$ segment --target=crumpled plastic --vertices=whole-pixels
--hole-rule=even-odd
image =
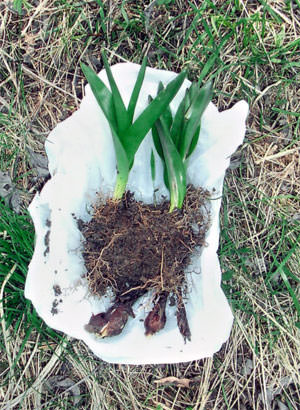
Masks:
[[[166,305],[167,322],[164,329],[151,337],[145,337],[143,321],[152,308],[151,292],[140,298],[133,306],[136,319],[130,317],[121,335],[110,338],[101,339],[85,330],[84,326],[88,323],[91,316],[107,309],[112,304],[109,293],[101,298],[90,295],[83,257],[83,237],[78,226],[78,220],[87,221],[91,219],[93,206],[96,202],[98,193],[107,198],[112,195],[116,177],[116,162],[109,126],[88,85],[80,107],[73,115],[56,126],[49,135],[45,144],[51,178],[34,198],[28,209],[35,225],[36,239],[34,252],[28,271],[25,288],[25,297],[31,300],[37,312],[47,325],[74,338],[83,340],[99,358],[112,363],[151,364],[185,362],[212,356],[229,337],[233,321],[232,311],[221,288],[221,272],[217,252],[219,241],[219,216],[224,176],[232,154],[243,141],[245,133],[245,122],[248,112],[248,104],[244,101],[237,102],[231,109],[220,112],[211,102],[203,114],[199,142],[189,161],[187,173],[188,183],[208,189],[212,194],[209,202],[211,224],[206,236],[206,246],[199,252],[195,252],[190,265],[186,271],[186,278],[189,285],[189,292],[185,307],[191,331],[191,341],[185,342],[178,329],[175,315],[177,307]],[[154,184],[151,178],[150,158],[153,147],[152,139],[149,133],[138,150],[129,178],[127,188],[134,193],[136,199],[150,204],[153,200],[154,189],[156,201],[169,196],[163,181],[163,167],[160,159],[155,152],[156,174]],[[147,104],[149,94],[155,96],[159,81],[166,85],[177,74],[167,71],[147,68],[135,115],[139,115]],[[112,66],[112,71],[126,106],[129,100],[140,66],[132,63],[123,63]],[[174,112],[190,83],[186,79],[170,106]],[[105,71],[100,71],[99,76],[108,85]]]

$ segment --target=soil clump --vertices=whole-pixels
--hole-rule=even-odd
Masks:
[[[154,333],[164,327],[165,317],[164,311],[167,297],[170,296],[170,303],[177,303],[177,321],[179,329],[185,340],[191,337],[184,306],[183,300],[186,296],[185,268],[189,265],[192,253],[196,249],[204,245],[205,234],[209,226],[209,212],[206,205],[209,193],[202,189],[189,186],[187,192],[182,209],[177,209],[170,213],[168,200],[158,204],[148,205],[135,200],[132,193],[127,192],[122,200],[116,201],[111,199],[102,204],[95,207],[92,220],[87,223],[81,223],[80,229],[85,239],[84,250],[83,254],[87,270],[87,276],[91,293],[101,297],[110,289],[115,296],[114,303],[107,313],[100,312],[99,316],[102,328],[97,331],[97,315],[92,317],[86,329],[103,337],[111,336],[107,330],[113,324],[108,322],[112,316],[111,311],[116,316],[122,314],[122,326],[111,335],[119,334],[125,325],[128,317],[124,319],[124,312],[129,314],[131,307],[138,298],[150,289],[154,291],[154,307],[145,320],[146,335]]]

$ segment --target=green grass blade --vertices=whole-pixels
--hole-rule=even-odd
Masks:
[[[22,8],[23,0],[14,0],[13,3],[13,7],[20,16],[22,15]]]
[[[120,93],[116,83],[114,79],[106,56],[104,52],[101,53],[108,80],[110,85],[112,96],[114,108],[115,110],[118,129],[118,134],[120,135],[129,127],[130,123],[127,111]]]
[[[163,119],[159,119],[156,123],[157,128],[164,155],[164,159],[168,180],[170,195],[170,213],[176,208],[181,208],[183,203],[184,198],[186,193],[186,174],[184,165],[175,145],[171,138],[169,129]]]
[[[200,85],[207,74],[211,71],[213,66],[214,66],[216,60],[219,56],[219,54],[218,52],[214,52],[216,53],[210,56],[210,57],[203,68],[201,72],[198,80],[198,84]]]
[[[135,85],[127,108],[128,117],[130,124],[132,123],[136,106],[138,98],[144,79],[147,62],[147,57],[144,57],[141,67],[139,71]]]
[[[299,317],[300,317],[300,304],[298,298],[298,297],[295,293],[283,269],[279,269],[279,272],[286,287],[293,301]]]
[[[214,49],[214,54],[212,54],[205,64],[202,70],[198,79],[198,84],[201,85],[206,75],[211,72],[216,61],[220,54],[220,51],[223,50],[226,44],[233,34],[231,30],[229,33],[223,36],[221,40],[219,45],[215,51]]]
[[[110,91],[102,81],[92,69],[83,63],[81,63],[81,68],[91,88],[94,95],[106,118],[109,123],[110,127],[117,133],[117,124],[113,102],[112,95]]]
[[[127,131],[125,136],[126,146],[128,147],[127,152],[128,158],[130,163],[133,163],[134,156],[139,146],[146,135],[160,116],[168,106],[178,91],[182,84],[186,76],[186,72],[182,71],[176,78],[171,81],[161,93],[153,99],[153,100],[148,106],[141,114]]]
[[[212,95],[212,84],[210,81],[202,87],[199,91],[197,95],[192,102],[188,110],[185,115],[185,124],[184,131],[182,137],[180,141],[180,146],[178,147],[181,158],[185,161],[189,153],[191,153],[190,148],[197,129],[199,127],[202,115],[207,106],[211,99]]]

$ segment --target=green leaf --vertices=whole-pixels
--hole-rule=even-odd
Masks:
[[[130,123],[131,124],[133,120],[135,110],[138,98],[144,79],[147,62],[147,57],[144,57],[142,64],[137,77],[136,83],[135,83],[133,91],[131,95],[127,110],[128,116]]]
[[[199,139],[200,134],[201,122],[200,120],[200,123],[196,130],[196,131],[193,138],[192,139],[187,156],[185,157],[187,158],[191,155],[194,150],[195,149]]]
[[[199,89],[197,84],[196,83],[192,85],[190,94],[191,100],[191,105],[188,110],[185,116],[187,120],[188,119],[191,118],[196,107],[197,108],[198,112],[199,110],[201,117],[203,113],[208,104],[211,99],[212,95],[212,82],[208,81],[204,86]]]
[[[180,144],[178,148],[181,158],[185,161],[187,157],[191,152],[190,148],[192,143],[193,138],[195,138],[195,134],[200,124],[201,118],[203,113],[211,99],[212,93],[212,84],[210,80],[209,82],[202,87],[198,92],[191,102],[191,104],[186,113],[184,118],[185,124],[182,137],[180,140]],[[192,90],[192,94],[194,94],[194,90]]]
[[[162,113],[168,106],[178,91],[182,84],[186,76],[186,72],[182,72],[174,79],[168,84],[164,90],[160,92],[140,115],[129,129],[127,130],[123,140],[124,144],[126,147],[129,163],[133,163],[134,156],[139,146],[146,135],[152,127],[155,122],[160,116]]]
[[[177,148],[178,149],[180,138],[182,134],[184,125],[184,116],[186,104],[186,102],[188,98],[188,89],[186,89],[186,91],[185,95],[183,99],[179,105],[175,114],[173,122],[171,129],[171,137],[173,141]]]
[[[169,188],[170,194],[170,213],[176,208],[181,208],[183,203],[184,198],[186,193],[186,173],[184,165],[175,145],[171,138],[170,131],[163,119],[158,119],[156,125],[160,140],[162,146],[168,179]]]
[[[112,129],[112,136],[115,150],[117,166],[117,175],[114,196],[115,199],[121,199],[125,191],[128,179],[129,173],[130,167],[129,169],[129,164],[126,152],[117,134],[115,134]]]
[[[155,148],[157,152],[161,158],[163,162],[163,173],[164,183],[167,189],[169,190],[169,183],[166,165],[162,146],[161,144],[159,135],[156,124],[152,127],[152,136]]]
[[[164,159],[163,149],[162,148],[160,140],[158,131],[155,123],[152,128],[152,136],[155,148],[159,156],[163,159]]]
[[[109,123],[110,127],[114,130],[115,134],[117,131],[117,124],[113,102],[112,95],[110,91],[102,81],[92,69],[83,63],[81,63],[81,68],[89,84],[96,99],[106,118]]]
[[[191,104],[195,99],[199,93],[200,89],[198,84],[194,82],[195,83],[192,83],[188,90],[188,101],[187,110]]]
[[[115,113],[115,115],[117,122],[119,134],[120,135],[128,128],[131,123],[129,120],[129,117],[122,98],[116,83],[113,77],[106,55],[103,50],[101,54],[108,79],[110,85]]]
[[[164,88],[163,84],[159,84],[158,94],[150,103],[133,124],[131,124],[137,102],[145,75],[146,65],[146,60],[145,58],[138,74],[129,103],[127,112],[107,60],[106,55],[102,53],[104,64],[111,90],[109,90],[100,78],[96,75],[92,69],[81,63],[82,70],[90,85],[96,99],[110,125],[115,152],[117,165],[117,176],[114,197],[116,199],[120,199],[125,191],[130,169],[131,169],[136,152],[143,139],[160,116],[164,128],[164,132],[168,132],[166,139],[162,147],[160,137],[156,135],[156,144],[161,156],[171,156],[164,162],[165,172],[164,176],[167,185],[171,185],[170,189],[171,195],[171,210],[176,206],[180,207],[184,198],[185,192],[185,169],[182,161],[178,166],[177,171],[175,168],[175,163],[180,157],[173,142],[170,137],[170,130],[172,123],[172,114],[169,105],[181,86],[186,76],[184,71],[176,77]],[[155,168],[154,155],[152,151],[150,162],[152,179],[155,179]],[[169,148],[170,153],[166,152]]]
[[[169,129],[171,127],[173,120],[172,113],[170,107],[170,105],[169,104],[163,112],[162,111],[161,117],[163,117]],[[160,82],[158,88],[158,90],[157,95],[165,89],[165,88],[162,82]]]
[[[156,171],[155,160],[153,149],[151,151],[150,163],[151,171],[151,178],[153,183],[154,183],[156,175]]]
[[[155,123],[154,124],[152,128],[152,135],[155,147],[157,152],[162,159],[164,159],[164,156],[163,151],[158,133]],[[159,118],[163,118],[168,128],[170,128],[172,124],[173,118],[172,120],[172,115],[171,110],[169,105]],[[158,88],[157,95],[164,90],[164,87],[162,82],[160,82]],[[153,99],[150,95],[148,98],[150,104],[153,100]]]
[[[121,198],[125,190],[128,179],[129,171],[129,165],[126,152],[119,137],[117,120],[115,114],[115,110],[112,93],[110,91],[102,81],[91,68],[82,63],[81,64],[82,70],[89,84],[98,103],[110,125],[112,136],[116,157],[117,167],[117,176],[114,195],[115,199]]]
[[[166,186],[170,192],[170,212],[176,207],[181,209],[186,192],[186,169],[185,160],[194,150],[199,139],[201,120],[202,115],[208,104],[211,98],[212,92],[212,85],[210,81],[200,89],[198,84],[194,83],[186,90],[185,95],[178,107],[173,120],[169,106],[155,123],[152,129],[152,134],[155,148],[163,161],[164,169],[164,181]],[[158,91],[163,90],[161,84]],[[150,102],[153,99],[149,97]]]

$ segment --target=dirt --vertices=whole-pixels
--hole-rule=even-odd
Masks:
[[[203,246],[205,242],[204,238],[209,225],[209,213],[206,206],[209,193],[199,188],[188,187],[184,204],[182,209],[169,212],[169,202],[148,205],[136,201],[131,193],[127,192],[122,200],[118,201],[110,200],[94,209],[93,219],[88,223],[81,223],[80,228],[86,240],[83,254],[88,272],[87,276],[91,293],[102,296],[110,289],[115,296],[113,308],[118,308],[122,305],[131,306],[142,294],[151,289],[155,292],[153,312],[162,310],[158,306],[162,294],[170,296],[170,303],[177,304],[177,320],[179,329],[185,339],[190,339],[190,333],[186,317],[183,299],[187,296],[184,270],[189,265],[192,252],[197,248]],[[157,323],[159,330],[163,327],[162,323]],[[154,318],[158,321],[163,314],[159,315]]]

